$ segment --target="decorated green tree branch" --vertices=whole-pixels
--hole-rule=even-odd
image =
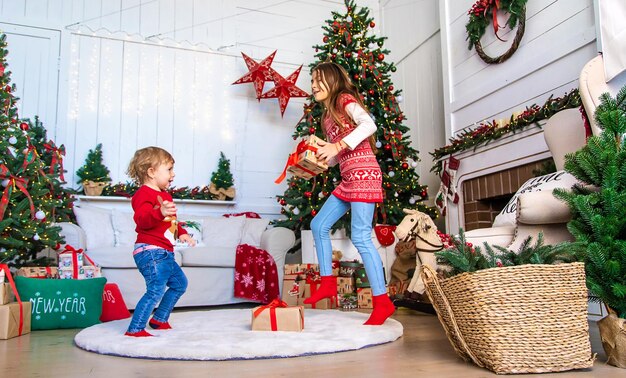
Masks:
[[[208,190],[213,194],[216,199],[221,200],[232,200],[235,196],[235,192],[233,176],[230,170],[230,161],[225,156],[223,152],[220,152],[220,156],[217,170],[212,173],[211,178],[211,183]]]
[[[60,234],[60,227],[53,225],[56,220],[65,220],[72,200],[62,188],[59,176],[62,172],[62,146],[57,148],[52,141],[46,142],[46,132],[37,118],[34,124],[19,118],[17,107],[18,98],[14,96],[15,86],[11,84],[10,72],[7,68],[6,57],[8,53],[5,35],[0,35],[0,180],[1,184],[0,217],[0,262],[15,266],[45,264],[45,258],[37,258],[37,254],[45,248],[57,248],[63,240]],[[49,155],[50,151],[55,151],[54,155]],[[53,163],[54,158],[58,159]]]
[[[565,169],[584,184],[575,186],[572,191],[558,190],[556,195],[567,202],[574,217],[568,224],[568,228],[576,240],[576,246],[586,250],[586,264],[587,286],[593,295],[617,313],[620,318],[626,319],[626,148],[624,136],[626,132],[626,86],[619,91],[615,99],[606,93],[601,96],[601,104],[597,107],[595,118],[602,131],[600,135],[590,137],[586,146],[574,153],[566,156]]]
[[[344,67],[357,87],[377,126],[376,139],[377,159],[383,173],[384,202],[376,207],[376,223],[397,224],[404,218],[403,208],[415,208],[436,217],[436,211],[422,202],[428,198],[427,187],[419,183],[419,176],[415,169],[419,161],[417,151],[411,147],[408,132],[410,128],[402,123],[406,119],[399,106],[402,92],[394,88],[389,75],[397,69],[394,64],[386,60],[389,51],[383,48],[384,38],[373,35],[370,30],[376,26],[367,8],[358,8],[355,1],[345,0],[346,10],[343,14],[334,12],[324,27],[323,44],[314,46],[317,60],[309,66],[311,70],[321,62],[332,61]],[[309,180],[293,177],[289,178],[287,189],[277,199],[286,218],[276,221],[277,225],[296,230],[309,229],[311,221],[341,179],[337,165],[329,170]],[[312,135],[325,139],[321,124],[322,108],[311,96],[304,108],[304,113],[293,134],[294,140]],[[345,229],[350,232],[350,217],[348,213],[335,224],[334,229]]]
[[[109,169],[103,164],[102,144],[98,144],[94,150],[89,150],[85,163],[77,170],[76,174],[79,178],[77,181],[78,185],[82,183],[86,195],[100,195],[105,185],[111,181]]]

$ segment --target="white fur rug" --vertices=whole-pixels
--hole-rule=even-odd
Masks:
[[[389,318],[382,326],[366,326],[362,324],[370,316],[366,313],[305,309],[305,327],[303,332],[275,332],[251,331],[251,309],[227,309],[220,310],[181,312],[173,313],[169,321],[174,329],[159,331],[149,329],[149,332],[159,337],[138,338],[123,336],[131,319],[121,320],[100,324],[84,329],[76,335],[74,340],[77,346],[88,351],[104,354],[138,358],[191,360],[217,360],[273,358],[290,357],[354,350],[393,341],[402,336],[404,327],[397,321]]]

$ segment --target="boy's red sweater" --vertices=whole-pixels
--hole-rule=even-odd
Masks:
[[[161,204],[159,197],[164,201],[174,201],[168,192],[155,190],[143,184],[133,196],[131,202],[134,213],[134,220],[136,224],[137,239],[135,243],[144,243],[161,247],[172,252],[173,252],[173,244],[165,235],[168,230],[172,227],[171,216],[166,220],[160,209]],[[178,223],[177,228],[179,237],[188,233]]]

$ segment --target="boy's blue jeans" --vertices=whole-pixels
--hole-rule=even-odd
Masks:
[[[182,270],[174,260],[174,253],[170,252],[165,249],[157,248],[159,249],[148,249],[134,255],[135,262],[146,283],[147,291],[138,302],[134,311],[132,319],[128,328],[128,332],[133,333],[143,330],[152,312],[159,301],[160,303],[154,314],[153,318],[158,321],[163,322],[167,321],[176,303],[186,290],[188,282]],[[147,246],[146,244],[136,244],[135,249]]]
[[[351,209],[351,240],[361,256],[374,296],[386,293],[382,262],[380,256],[371,239],[373,217],[375,208],[374,203],[344,201],[331,194],[311,223],[311,229],[315,243],[317,256],[320,267],[320,276],[330,276],[332,272],[332,247],[330,237],[331,228],[347,211]]]

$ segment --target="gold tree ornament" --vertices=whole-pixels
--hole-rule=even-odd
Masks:
[[[509,59],[515,52],[519,46],[525,30],[525,16],[527,0],[478,0],[468,12],[470,21],[466,24],[467,38],[469,42],[469,49],[475,48],[478,56],[485,62],[489,64],[499,64]],[[517,31],[514,39],[509,49],[504,53],[496,57],[492,57],[486,54],[480,41],[490,23],[498,40],[505,42],[498,34],[499,29],[504,28],[499,23],[497,17],[498,11],[503,11],[508,13],[509,17],[505,25],[512,29],[517,25]]]

